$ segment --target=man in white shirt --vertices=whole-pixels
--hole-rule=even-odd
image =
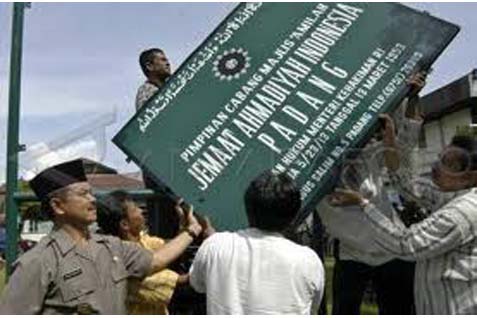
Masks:
[[[250,183],[244,198],[250,228],[236,232],[215,233],[203,243],[196,256],[190,270],[190,283],[196,291],[207,294],[207,314],[314,314],[322,299],[324,287],[324,271],[322,263],[314,251],[307,247],[299,245],[285,238],[281,233],[289,226],[301,207],[300,191],[289,176],[285,174],[275,174],[267,170]]]
[[[332,313],[340,315],[359,314],[362,300],[366,288],[370,280],[375,290],[380,314],[411,314],[415,312],[413,298],[414,263],[400,260],[385,252],[376,244],[371,226],[357,206],[330,206],[326,200],[322,200],[317,208],[320,217],[327,230],[340,243],[334,246],[335,263],[333,277],[333,304]],[[390,172],[398,168],[395,151],[387,151],[396,148],[403,156],[399,157],[400,171],[396,175],[408,173],[412,161],[411,152],[417,143],[422,122],[419,112],[417,93],[422,89],[425,83],[425,73],[419,71],[409,79],[409,95],[391,115],[381,115],[383,127],[380,138],[370,140],[365,146],[352,156],[350,160],[346,160],[340,176],[340,184],[362,192],[373,199],[377,206],[396,226],[405,227],[404,222],[399,218],[405,215],[395,212],[389,197],[387,185]]]

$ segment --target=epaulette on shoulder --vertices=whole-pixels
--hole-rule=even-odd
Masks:
[[[106,243],[111,245],[120,242],[120,238],[114,236],[96,233],[92,235],[92,239],[96,241],[97,242],[106,242]]]
[[[37,261],[43,256],[45,251],[48,247],[52,241],[52,239],[48,236],[41,238],[41,240],[30,250],[29,250],[22,255],[15,261],[14,265],[18,264],[16,263],[21,263],[25,264],[29,263],[33,261]]]

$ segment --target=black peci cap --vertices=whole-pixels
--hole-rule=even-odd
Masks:
[[[30,186],[34,192],[41,201],[45,200],[50,193],[74,183],[83,182],[87,182],[82,160],[74,160],[51,167],[43,171],[30,181]]]

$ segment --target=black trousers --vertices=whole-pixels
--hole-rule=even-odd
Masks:
[[[332,314],[360,314],[360,307],[366,287],[371,280],[376,291],[379,314],[389,314],[400,315],[415,314],[414,295],[413,291],[415,263],[398,260],[393,260],[382,265],[373,267],[362,263],[336,259],[333,275],[333,299]]]

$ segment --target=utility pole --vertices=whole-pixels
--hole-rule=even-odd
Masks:
[[[10,63],[9,96],[8,125],[7,140],[6,187],[6,227],[7,237],[6,248],[7,276],[11,274],[12,264],[17,259],[18,239],[18,203],[15,198],[15,194],[18,190],[18,153],[23,149],[19,142],[19,124],[20,112],[21,78],[22,47],[23,37],[24,9],[30,4],[14,2],[13,6],[12,35]]]

